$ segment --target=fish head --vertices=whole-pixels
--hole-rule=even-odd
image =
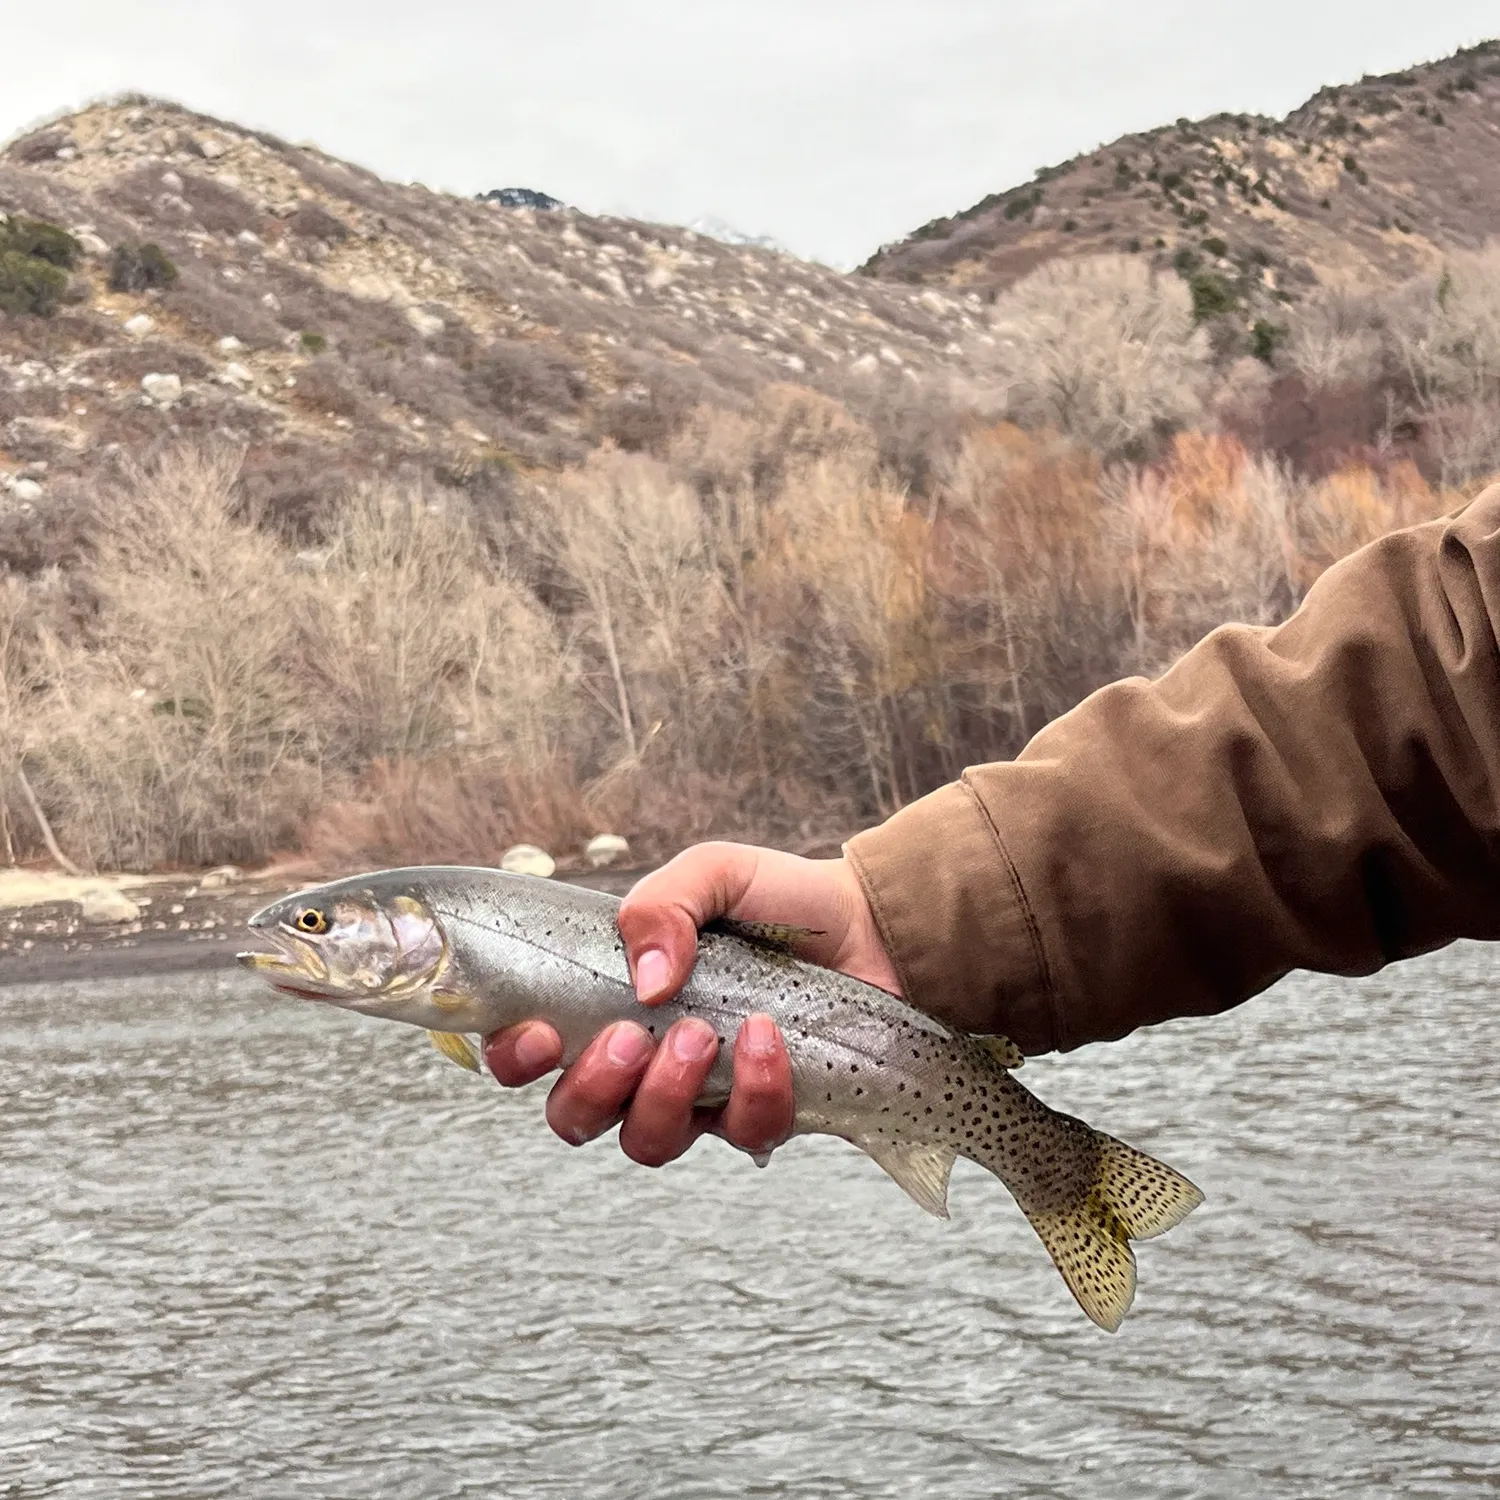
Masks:
[[[386,895],[347,884],[299,893],[265,907],[248,920],[252,931],[271,945],[271,951],[240,952],[237,960],[283,993],[377,1015],[387,1014],[430,989],[449,965],[448,945],[439,921],[418,898],[408,893]]]

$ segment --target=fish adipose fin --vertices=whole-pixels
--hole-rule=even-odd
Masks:
[[[1132,1304],[1136,1285],[1136,1267],[1130,1240],[1151,1238],[1173,1227],[1203,1201],[1203,1194],[1191,1182],[1163,1163],[1112,1138],[1099,1135],[1098,1170],[1079,1207],[1039,1210],[1020,1203],[1082,1309],[1098,1326],[1114,1333]]]
[[[974,1041],[1000,1066],[1008,1070],[1015,1070],[1023,1066],[1025,1058],[1019,1047],[1008,1038],[998,1035],[975,1036]]]
[[[462,1068],[476,1073],[482,1071],[478,1050],[467,1036],[458,1033],[430,1030],[426,1033],[434,1048],[444,1056]]]
[[[949,1178],[956,1154],[952,1148],[915,1143],[862,1139],[856,1142],[919,1205],[934,1216],[945,1219],[949,1217],[947,1198]]]

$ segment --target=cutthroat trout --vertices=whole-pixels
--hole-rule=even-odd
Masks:
[[[419,867],[353,877],[290,896],[255,914],[249,925],[277,951],[240,954],[240,960],[282,992],[425,1028],[445,1056],[478,1071],[479,1052],[469,1039],[527,1020],[544,1020],[560,1032],[569,1064],[607,1024],[629,1017],[659,1037],[681,1016],[699,1016],[715,1027],[721,1046],[698,1105],[722,1106],[732,1084],[732,1043],[742,1021],[757,1011],[771,1015],[785,1037],[792,1064],[796,1107],[794,1133],[834,1134],[865,1151],[927,1212],[947,1218],[947,1179],[960,1154],[999,1176],[1035,1229],[1084,1312],[1105,1330],[1117,1330],[1134,1297],[1136,1273],[1131,1242],[1166,1232],[1202,1201],[1200,1190],[1165,1164],[1042,1103],[1011,1076],[1024,1058],[1004,1037],[961,1034],[877,987],[797,958],[795,930],[721,921],[702,932],[694,975],[676,1001],[647,1009],[636,1000],[616,922],[618,899],[601,893],[491,869]]]

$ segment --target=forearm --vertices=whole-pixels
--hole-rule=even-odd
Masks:
[[[1500,937],[1500,485],[1452,519],[1389,536],[1328,571],[1290,622],[1272,631],[1233,626],[1213,633],[1156,683],[1135,679],[1106,688],[1040,733],[1015,762],[981,766],[848,846],[909,999],[969,1029],[1005,1031],[1031,1052],[1109,1038],[1172,1016],[1217,1012],[1248,998],[1294,967],[1357,974],[1462,937]]]

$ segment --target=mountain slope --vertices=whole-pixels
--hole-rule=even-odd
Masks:
[[[932,222],[875,254],[860,270],[872,278],[993,293],[1050,258],[1104,251],[1139,253],[1190,270],[1199,264],[1290,301],[1315,284],[1341,280],[1392,281],[1431,266],[1450,249],[1475,247],[1500,231],[1500,41],[1490,41],[1441,61],[1321,91],[1283,120],[1225,114],[1131,135],[1038,174],[1031,182],[988,197],[962,213]]]
[[[61,225],[79,241],[68,301],[50,317],[0,315],[0,484],[31,498],[69,476],[85,480],[112,451],[140,455],[166,439],[218,435],[248,445],[250,480],[273,510],[306,507],[331,480],[415,462],[451,475],[568,463],[607,437],[628,448],[651,446],[701,400],[736,406],[769,382],[789,380],[833,391],[899,371],[924,372],[945,364],[979,317],[978,299],[874,284],[753,245],[728,245],[685,229],[472,201],[390,182],[324,154],[157,101],[129,98],[92,107],[11,142],[0,154],[0,212]],[[153,278],[139,267],[141,245],[160,246],[176,273]]]

